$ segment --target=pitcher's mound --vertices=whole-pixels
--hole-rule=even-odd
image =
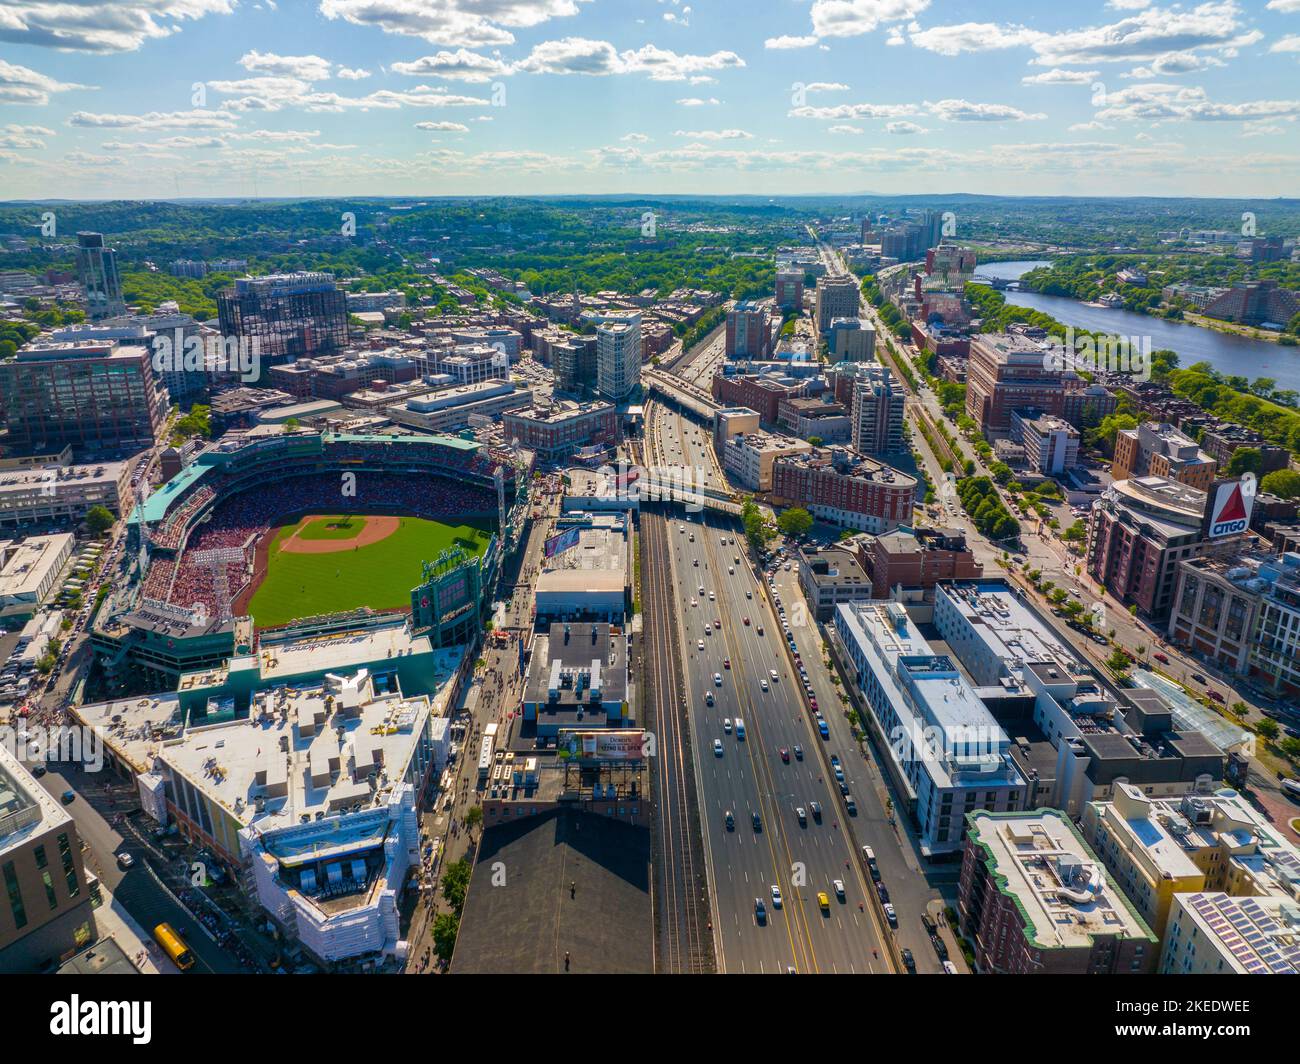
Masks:
[[[387,515],[351,516],[327,515],[309,515],[302,519],[292,534],[281,541],[279,548],[281,552],[305,554],[324,554],[349,551],[379,542],[394,534],[400,526],[401,517]]]

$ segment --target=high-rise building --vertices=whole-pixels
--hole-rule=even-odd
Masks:
[[[824,334],[830,331],[832,321],[837,318],[855,318],[859,315],[860,297],[858,283],[852,275],[820,278],[816,286],[816,300],[815,315],[818,331]]]
[[[852,317],[832,319],[828,340],[828,344],[832,360],[856,362],[874,362],[876,335],[874,327],[867,319]]]
[[[895,380],[890,370],[883,366],[867,365],[857,377],[854,387],[852,406],[852,443],[855,450],[864,454],[879,454],[896,453],[905,450],[903,430],[905,419],[905,394]]]
[[[143,346],[127,346],[115,340],[87,340],[70,342],[37,342],[19,351],[13,358],[0,362],[0,423],[8,428],[7,446],[16,453],[43,452],[70,446],[81,456],[140,449],[154,445],[165,421],[169,396],[152,369],[150,350]]]
[[[1090,385],[1071,368],[1055,368],[1045,345],[1018,333],[1000,334],[981,334],[971,339],[967,378],[966,413],[977,422],[985,436],[1011,431],[1011,412],[1017,408],[1033,408],[1062,418],[1076,427],[1082,427],[1084,422],[1095,423],[1115,409],[1118,399],[1099,384]]]
[[[597,337],[565,333],[565,339],[550,344],[549,350],[554,374],[554,390],[575,395],[587,394],[595,390],[597,375]]]
[[[1147,475],[1161,476],[1206,492],[1213,481],[1217,465],[1214,459],[1200,449],[1195,441],[1171,424],[1147,421],[1135,429],[1121,429],[1117,434],[1111,473],[1114,480]]]
[[[783,310],[798,310],[802,307],[805,275],[802,270],[784,270],[778,269],[776,273],[775,288],[775,300],[777,307]]]
[[[78,279],[83,287],[88,319],[93,320],[124,314],[126,309],[123,298],[114,249],[106,247],[103,234],[92,232],[78,232],[77,237],[76,263]]]
[[[604,321],[597,325],[597,390],[601,396],[613,402],[625,401],[639,387],[641,364],[641,314],[634,312],[605,315]]]
[[[219,293],[217,299],[220,330],[224,337],[247,341],[263,367],[321,354],[332,354],[346,346],[348,338],[348,312],[346,296],[328,273],[300,272],[237,279],[233,288]]]
[[[82,859],[81,843],[74,820],[17,759],[0,746],[0,880],[4,884],[0,899],[0,972],[35,972],[53,965],[62,957],[93,943],[98,937],[91,894]]]
[[[743,301],[736,304],[726,315],[725,352],[727,358],[738,358],[764,360],[771,355],[772,328],[767,309],[755,301]]]

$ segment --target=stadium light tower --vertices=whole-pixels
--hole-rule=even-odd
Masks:
[[[217,622],[222,623],[232,619],[232,614],[228,572],[228,565],[245,560],[244,551],[236,546],[227,548],[214,548],[195,552],[191,558],[196,564],[210,566],[213,576],[213,584],[217,599]]]

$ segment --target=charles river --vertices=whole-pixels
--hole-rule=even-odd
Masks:
[[[1282,347],[1274,343],[1224,333],[1134,312],[1093,307],[1068,297],[1013,290],[1002,292],[1008,303],[1044,312],[1066,325],[1103,333],[1150,338],[1151,350],[1171,349],[1179,355],[1179,366],[1186,367],[1203,360],[1225,375],[1242,375],[1253,381],[1257,376],[1275,379],[1278,390],[1292,389],[1300,392],[1300,347]],[[976,277],[1016,280],[1035,267],[1050,265],[1045,261],[1009,261],[978,265]]]

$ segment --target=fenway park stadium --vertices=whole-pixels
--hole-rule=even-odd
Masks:
[[[525,524],[531,457],[458,437],[354,435],[299,430],[272,436],[249,433],[220,441],[136,505],[128,521],[128,570],[98,613],[92,634],[101,680],[109,691],[175,689],[182,676],[260,653],[281,644],[402,623],[437,647],[470,643],[478,636],[498,568]]]

